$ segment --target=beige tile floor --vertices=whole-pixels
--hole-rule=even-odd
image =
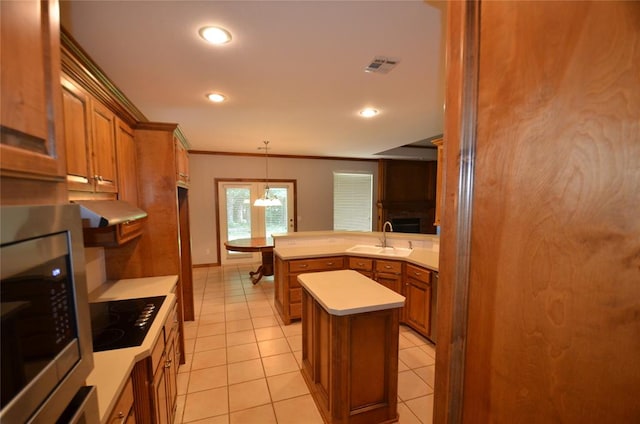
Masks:
[[[176,416],[176,423],[239,424],[308,424],[323,423],[299,370],[301,358],[301,326],[299,321],[287,326],[283,325],[273,306],[273,277],[266,277],[255,286],[250,282],[248,272],[256,266],[231,266],[223,267],[193,268],[196,321],[185,322],[186,363],[180,367],[178,378],[178,406]],[[435,351],[432,344],[405,326],[401,326],[399,341],[398,406],[401,424],[424,424],[432,422]]]

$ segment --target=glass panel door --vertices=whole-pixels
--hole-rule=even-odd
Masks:
[[[218,210],[220,221],[220,256],[222,264],[250,262],[260,262],[260,253],[248,253],[227,251],[224,246],[225,241],[245,238],[268,237],[275,233],[293,232],[295,228],[294,221],[294,183],[269,183],[269,192],[272,197],[277,197],[281,202],[281,206],[271,206],[261,207],[253,205],[256,199],[264,195],[265,187],[264,182],[251,181],[239,183],[219,181],[218,185],[219,201]]]
[[[290,208],[289,196],[289,192],[294,193],[290,184],[284,184],[281,186],[270,184],[269,190],[271,195],[279,199],[283,205],[279,206],[270,206],[263,208],[264,212],[264,225],[266,237],[269,237],[273,234],[290,232],[294,231],[293,224],[293,207]]]
[[[251,218],[251,187],[225,187],[226,209],[226,240],[232,240],[252,237]]]

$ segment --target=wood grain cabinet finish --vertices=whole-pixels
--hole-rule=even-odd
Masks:
[[[176,151],[176,172],[177,170],[176,179],[178,186],[188,187],[190,182],[189,163],[189,157],[187,148],[183,144],[179,139],[175,139]]]
[[[46,1],[27,0],[23,1],[0,1],[0,63],[2,76],[0,83],[0,161],[2,204],[37,203],[61,203],[66,201],[63,114],[60,86],[60,35],[57,0]]]
[[[297,276],[302,273],[309,272],[315,272],[344,269],[345,260],[343,256],[292,260],[283,260],[276,255],[274,276],[275,288],[274,303],[283,321],[286,325],[290,324],[292,320],[301,318],[302,314],[301,309],[301,286],[297,280]]]
[[[109,416],[107,423],[134,424],[136,423],[135,414],[134,399],[133,384],[131,378],[129,378],[113,410]]]
[[[405,322],[411,327],[423,335],[428,337],[431,336],[430,331],[430,327],[431,313],[430,309],[431,301],[431,273],[429,270],[407,263],[406,268],[404,294],[406,298],[404,316]]]
[[[376,259],[375,261],[374,276],[374,280],[399,294],[403,294],[402,281],[403,263],[399,261],[384,260]]]
[[[302,374],[325,422],[331,424],[359,424],[390,423],[398,421],[397,407],[399,308],[342,316],[330,315],[304,288],[302,295],[303,308],[302,331],[303,346],[302,357]]]
[[[274,304],[286,326],[293,320],[301,318],[301,306],[302,289],[297,280],[298,275],[305,272],[315,272],[340,269],[345,268],[355,270],[384,286],[406,297],[405,307],[399,308],[399,322],[409,326],[425,337],[430,337],[431,307],[431,273],[428,269],[401,261],[355,256],[320,258],[311,258],[292,260],[284,260],[276,255],[274,279],[275,283],[275,299]]]
[[[348,257],[348,269],[355,270],[364,275],[368,277],[373,279],[373,270],[374,260],[369,258],[359,257]]]
[[[135,278],[162,275],[178,275],[178,285],[176,291],[179,305],[178,310],[181,335],[183,320],[193,320],[195,315],[193,292],[191,245],[189,229],[188,196],[189,189],[178,186],[176,180],[175,140],[180,132],[177,124],[157,123],[137,123],[133,133],[136,149],[140,192],[138,193],[139,207],[148,213],[141,236],[134,241],[123,245],[116,249],[105,249],[105,259],[107,267],[107,278],[114,279]],[[179,345],[180,361],[184,361],[184,342],[181,337]]]
[[[139,206],[139,200],[137,166],[136,147],[132,129],[120,119],[116,118],[116,159],[118,179],[118,199],[126,201],[135,206]],[[141,236],[146,219],[139,219],[132,222],[127,222],[112,226],[97,228],[84,228],[84,246],[93,246],[116,247],[121,245]]]
[[[132,374],[136,408],[136,422],[142,423],[165,424],[170,424],[174,423],[177,404],[177,371],[179,360],[179,355],[176,348],[179,337],[177,303],[164,324],[162,332],[152,351],[151,356],[136,363]]]
[[[116,115],[96,100],[87,92],[69,78],[63,76],[61,80],[62,87],[65,130],[65,136],[68,189],[72,191],[109,193],[116,193],[118,189],[116,157]]]

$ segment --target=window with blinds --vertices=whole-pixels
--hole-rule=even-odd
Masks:
[[[334,230],[349,230],[372,231],[373,190],[373,174],[345,173],[334,173],[334,204],[333,208],[334,212]]]

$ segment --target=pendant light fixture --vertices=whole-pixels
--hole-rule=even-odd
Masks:
[[[263,141],[265,147],[261,147],[258,149],[264,149],[265,151],[266,176],[265,181],[265,191],[263,197],[259,198],[254,202],[254,206],[266,207],[267,206],[281,206],[281,201],[276,197],[271,195],[269,191],[270,190],[268,182],[269,182],[268,171],[268,147],[269,141]]]

